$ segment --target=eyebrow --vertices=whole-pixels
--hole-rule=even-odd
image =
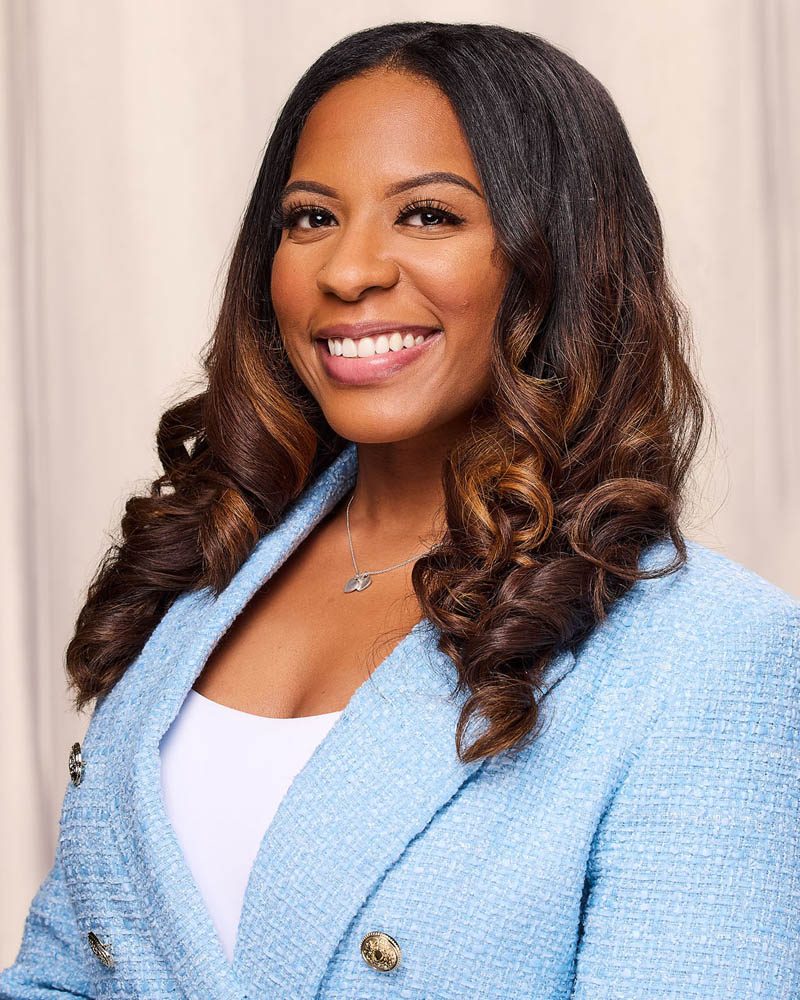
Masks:
[[[385,190],[384,195],[387,198],[419,186],[436,183],[444,183],[458,185],[472,192],[483,199],[483,195],[469,180],[458,174],[445,171],[432,171],[390,184]],[[280,199],[282,200],[292,193],[301,190],[308,191],[333,198],[337,197],[336,190],[327,185],[309,180],[296,180],[286,185],[281,192]]]

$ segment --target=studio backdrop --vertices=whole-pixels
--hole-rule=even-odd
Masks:
[[[792,0],[511,0],[440,2],[274,3],[260,0],[2,0],[2,155],[0,435],[2,454],[0,606],[0,758],[4,762],[0,816],[3,898],[0,921],[0,968],[14,960],[31,897],[53,861],[70,745],[82,739],[89,719],[70,710],[63,655],[91,575],[117,528],[126,496],[145,487],[159,472],[153,441],[158,417],[170,402],[198,387],[200,351],[211,333],[227,259],[275,114],[303,70],[329,45],[349,32],[381,22],[418,19],[496,23],[542,35],[577,58],[605,84],[621,111],[661,213],[673,280],[693,319],[697,367],[716,413],[717,439],[698,464],[684,532],[748,566],[793,594],[800,595],[799,311],[800,155],[800,5]]]

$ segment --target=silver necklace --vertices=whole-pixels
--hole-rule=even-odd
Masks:
[[[348,580],[343,588],[346,593],[363,590],[371,585],[373,576],[404,566],[426,553],[418,553],[405,561],[381,570],[366,572],[359,572],[354,553],[349,518],[349,510],[354,497],[354,492],[346,506],[346,520],[348,539],[355,575]]]

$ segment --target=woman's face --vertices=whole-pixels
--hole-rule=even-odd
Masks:
[[[286,223],[271,271],[271,295],[283,341],[293,368],[318,403],[331,427],[345,438],[360,443],[389,443],[461,426],[488,386],[492,328],[510,272],[507,262],[494,248],[495,236],[472,157],[448,99],[432,83],[397,72],[375,71],[335,86],[313,107],[301,134],[281,205]],[[327,337],[316,339],[326,327],[345,326],[332,334],[342,342],[342,352],[330,358]],[[365,340],[357,323],[383,327]],[[452,178],[422,178],[434,172],[452,174]]]

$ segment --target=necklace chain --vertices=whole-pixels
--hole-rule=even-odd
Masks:
[[[346,507],[346,523],[349,546],[355,574],[345,585],[344,592],[361,591],[370,585],[372,576],[388,572],[406,565],[425,554],[425,552],[419,553],[402,562],[381,570],[368,571],[360,572],[357,566],[353,546],[349,517],[349,510],[355,495],[355,490],[349,500]]]

